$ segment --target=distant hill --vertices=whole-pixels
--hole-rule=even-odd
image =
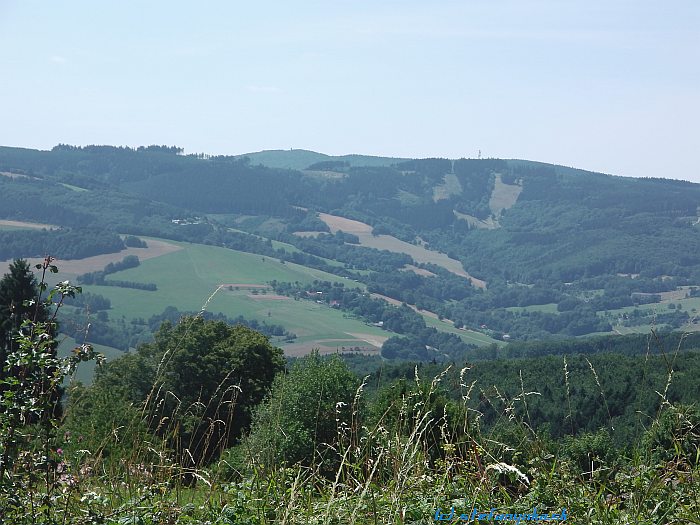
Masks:
[[[248,157],[253,165],[261,165],[272,168],[303,170],[316,163],[328,161],[337,161],[346,162],[351,166],[389,166],[409,159],[359,155],[349,154],[351,155],[332,156],[307,150],[299,149],[292,149],[290,150],[268,150],[245,154],[237,156],[239,158]]]
[[[298,262],[364,282],[371,292],[449,320],[455,326],[482,330],[486,335],[507,340],[644,330],[653,324],[694,330],[700,284],[700,184],[657,178],[625,178],[539,162],[498,159],[400,159],[355,155],[331,156],[306,150],[266,151],[237,156],[182,155],[180,148],[155,146],[134,149],[105,146],[76,147],[61,145],[50,151],[0,147],[0,220],[30,221],[74,228],[85,227],[223,246],[266,255],[274,254],[273,241],[292,247]],[[328,224],[328,215],[339,224],[362,224],[362,236]],[[442,266],[431,263],[427,249]]]

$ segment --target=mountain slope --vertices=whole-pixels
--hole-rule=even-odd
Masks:
[[[294,247],[296,257],[331,271],[366,282],[371,291],[419,307],[470,328],[481,327],[491,335],[523,338],[603,332],[656,322],[640,309],[639,319],[618,318],[611,312],[654,299],[657,293],[700,286],[700,185],[682,181],[623,178],[537,162],[494,159],[400,159],[354,156],[333,157],[303,150],[261,152],[237,157],[183,156],[175,148],[153,147],[133,149],[96,146],[82,148],[60,146],[49,152],[0,147],[0,219],[31,220],[73,227],[88,223],[125,232],[228,246],[257,253],[274,253],[268,237]],[[489,284],[485,290],[471,287],[468,280],[441,267],[414,260],[406,242],[456,259],[468,274]],[[319,218],[319,213],[362,222],[373,236],[371,244],[350,232],[334,229]],[[674,310],[658,317],[671,326],[692,327],[692,312]],[[534,305],[556,305],[555,310],[528,309]]]

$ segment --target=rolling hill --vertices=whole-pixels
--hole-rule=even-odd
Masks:
[[[229,258],[253,257],[247,264],[266,274],[264,280],[297,280],[300,287],[312,287],[314,278],[347,286],[354,281],[374,294],[408,305],[445,334],[465,329],[478,330],[487,342],[625,332],[654,322],[670,328],[695,329],[693,307],[649,309],[648,304],[663,300],[656,295],[681,290],[689,300],[700,286],[700,185],[677,180],[624,178],[538,162],[495,159],[398,159],[355,155],[333,156],[302,150],[266,151],[233,157],[178,154],[179,149],[154,146],[134,149],[105,146],[76,147],[61,145],[47,151],[0,147],[0,220],[50,224],[79,232],[88,224],[99,231],[155,237],[188,244],[187,249],[146,262],[113,278],[157,283],[157,293],[110,287],[93,291],[113,298],[113,314],[130,318],[149,315],[172,303],[194,310],[225,279],[220,270]],[[234,294],[212,300],[219,311],[254,318],[267,317],[303,337],[303,326],[322,314],[313,309],[298,315],[283,311],[287,300],[265,300]],[[343,344],[358,340],[359,327],[318,328],[308,341]],[[347,303],[319,309],[376,324],[381,317],[370,303],[351,307]],[[402,335],[427,348],[450,344],[406,327]],[[23,232],[15,227],[0,232],[9,243]],[[41,256],[43,246],[37,246],[12,256]],[[184,256],[206,252],[194,266]],[[297,268],[308,277],[291,276],[289,269]],[[181,293],[171,291],[179,278]],[[272,267],[286,267],[280,275]]]

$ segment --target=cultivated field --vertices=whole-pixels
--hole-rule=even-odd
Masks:
[[[59,226],[54,225],[21,221],[9,220],[0,220],[0,229],[55,229]]]
[[[359,320],[345,316],[342,312],[312,301],[294,300],[274,294],[267,284],[271,280],[306,283],[321,280],[346,283],[347,280],[321,271],[267,257],[210,246],[184,243],[171,243],[179,249],[145,261],[138,267],[113,274],[110,278],[156,284],[158,288],[157,292],[102,286],[85,286],[84,290],[110,297],[112,304],[111,319],[147,318],[160,313],[170,304],[184,311],[199,311],[203,308],[213,313],[220,312],[232,317],[241,316],[283,326],[299,337],[292,343],[295,352],[308,351],[315,347],[328,346],[332,339],[334,352],[336,346],[359,347],[376,352],[379,346],[372,344],[394,334],[366,324]],[[278,342],[284,349],[291,345]],[[147,239],[149,246],[154,240]],[[361,288],[362,284],[352,283]]]
[[[452,333],[462,338],[465,342],[478,345],[480,346],[495,343],[500,345],[504,343],[474,330],[456,328],[453,321],[448,319],[439,319],[438,315],[433,312],[425,310],[421,310],[414,306],[410,305],[408,306],[424,318],[427,326],[435,328],[440,331],[445,332]],[[370,296],[374,298],[381,299],[395,306],[400,306],[402,302],[387,296],[376,293],[371,293]]]
[[[460,262],[447,256],[446,254],[426,249],[425,247],[409,243],[388,235],[372,235],[373,226],[354,220],[319,212],[319,218],[327,224],[333,233],[340,231],[357,235],[361,245],[377,249],[406,254],[412,257],[417,263],[430,263],[440,266],[453,273],[470,280],[473,286],[480,288],[486,288],[486,282],[469,275],[464,269]]]
[[[81,259],[67,260],[56,259],[55,263],[59,268],[62,274],[72,278],[77,275],[89,272],[102,270],[108,264],[120,261],[125,257],[129,255],[137,255],[142,262],[146,260],[161,256],[182,249],[180,246],[169,241],[153,239],[147,239],[148,248],[136,248],[130,247],[115,253],[98,255]],[[0,262],[0,273],[5,273],[11,261]],[[28,261],[33,265],[43,262],[43,258],[33,258]]]

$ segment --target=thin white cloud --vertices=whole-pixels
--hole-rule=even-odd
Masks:
[[[64,56],[54,55],[49,58],[49,59],[52,63],[60,65],[66,64],[67,60]]]

